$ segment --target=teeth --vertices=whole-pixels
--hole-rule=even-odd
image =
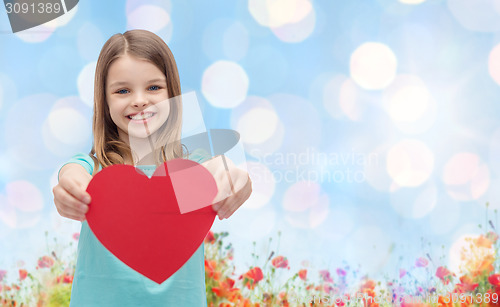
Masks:
[[[128,117],[133,120],[141,120],[149,118],[153,116],[155,114],[153,113],[148,113],[144,114],[137,114],[133,116],[131,116],[129,115]]]

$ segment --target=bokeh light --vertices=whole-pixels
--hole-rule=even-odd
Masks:
[[[496,252],[494,246],[489,247],[485,245],[474,244],[474,240],[478,240],[479,235],[471,233],[467,233],[459,237],[451,246],[449,250],[449,266],[451,270],[458,273],[462,273],[472,269],[476,269],[485,264],[480,262],[489,257],[495,260]],[[476,267],[471,268],[471,264]]]
[[[75,17],[77,12],[78,12],[79,7],[77,3],[70,11],[68,11],[63,15],[44,24],[47,27],[56,29],[56,28],[64,26],[68,24]]]
[[[11,228],[15,228],[17,224],[17,218],[16,211],[14,207],[10,206],[5,195],[1,194],[0,195],[0,220],[1,224],[5,225]]]
[[[328,217],[329,198],[321,189],[320,185],[314,182],[300,181],[290,185],[284,194],[282,204],[286,212],[285,219],[288,222],[294,227],[307,229],[316,227],[322,223]]]
[[[352,79],[346,79],[341,85],[339,91],[339,104],[340,108],[345,115],[351,120],[357,121],[362,119],[364,111],[363,105],[361,104],[360,100],[358,87]]]
[[[221,108],[232,108],[243,102],[247,94],[249,83],[248,77],[245,71],[241,66],[234,62],[228,61],[217,61],[208,67],[203,74],[202,81],[202,92],[205,97],[213,106]]]
[[[60,99],[54,103],[43,125],[42,132],[44,144],[53,154],[64,157],[71,155],[85,147],[88,143],[90,139],[92,131],[91,120],[91,109],[78,98],[73,96]]]
[[[243,204],[244,208],[251,209],[256,209],[261,208],[269,203],[274,194],[276,184],[272,173],[268,167],[261,163],[257,162],[247,162],[247,168],[250,177],[252,181],[252,193],[249,199]]]
[[[40,25],[36,27],[26,31],[23,31],[15,33],[16,36],[23,41],[29,43],[37,43],[42,42],[46,40],[52,35],[56,28],[48,27],[44,24],[45,25]]]
[[[308,0],[248,0],[248,8],[253,18],[260,24],[267,27],[276,28],[291,23],[296,23],[306,18],[314,9],[311,2]]]
[[[274,111],[270,109],[262,108],[254,108],[241,117],[237,127],[237,131],[239,131],[243,142],[248,143],[256,144],[261,143],[269,139],[275,132],[279,121],[278,117]]]
[[[387,87],[395,79],[397,68],[397,60],[395,54],[387,45],[376,42],[368,42],[359,46],[352,54],[350,60],[350,74],[353,80],[361,87],[368,90],[378,90]]]
[[[127,0],[125,6],[125,10],[127,15],[131,14],[134,11],[141,6],[143,6],[145,1],[141,0]],[[149,5],[159,6],[168,13],[170,13],[172,5],[170,0],[151,0],[147,1]]]
[[[277,38],[278,38],[282,41],[290,43],[298,43],[303,41],[309,37],[313,32],[315,28],[316,22],[316,17],[315,10],[311,9],[307,16],[299,21],[295,23],[288,23],[281,26],[270,28]]]
[[[215,61],[219,60],[222,54],[226,60],[238,61],[244,58],[247,54],[250,43],[250,39],[248,31],[244,24],[240,22],[225,18],[223,19],[217,19],[206,26],[203,32],[202,48],[204,52],[210,60]]]
[[[454,154],[449,160],[448,160],[443,169],[443,182],[445,183],[448,194],[453,198],[460,201],[468,201],[477,199],[483,195],[488,189],[490,182],[490,173],[487,165],[476,154],[465,152]]]
[[[497,44],[491,51],[489,55],[488,64],[488,68],[490,75],[497,84],[500,85],[500,44]]]
[[[457,21],[465,28],[469,30],[484,32],[495,32],[500,30],[500,3],[496,0],[479,0],[475,1],[463,0],[448,0],[447,4],[450,11]]]
[[[60,141],[66,144],[71,145],[82,143],[82,140],[86,140],[90,135],[91,127],[88,125],[89,121],[79,112],[71,108],[62,108],[54,110],[49,114],[48,121],[51,133]]]
[[[383,102],[384,108],[394,123],[397,128],[406,133],[413,134],[417,134],[425,132],[435,123],[437,114],[437,107],[435,101],[424,82],[418,76],[405,74],[397,76],[391,85],[384,90],[383,95]]]
[[[93,107],[94,101],[94,83],[95,71],[97,62],[92,62],[84,66],[84,67],[79,74],[77,80],[77,85],[80,99],[88,105],[88,106]]]
[[[312,182],[298,182],[291,185],[285,193],[283,199],[283,206],[285,210],[292,212],[301,212],[305,211],[315,204],[318,201],[321,187],[317,184]]]
[[[42,194],[38,188],[33,184],[25,180],[16,180],[8,183],[5,187],[5,195],[0,194],[0,221],[11,228],[19,229],[32,227],[40,221],[41,217],[41,210],[43,209],[44,203]]]
[[[465,260],[461,258],[462,251],[470,246],[471,243],[467,241],[467,238],[477,238],[477,235],[473,234],[467,234],[463,235],[459,238],[450,246],[449,251],[449,268],[455,272],[460,272],[462,261]]]
[[[397,186],[408,187],[416,187],[428,180],[434,169],[434,156],[433,154],[426,144],[421,141],[410,139],[405,139],[394,145],[387,153],[387,171]]]
[[[276,151],[282,145],[284,134],[284,129],[283,125],[277,116],[276,111],[269,100],[262,97],[254,96],[248,96],[241,104],[232,109],[231,118],[231,128],[240,132],[245,150],[249,155],[256,157],[262,157],[262,156]],[[268,114],[276,114],[276,120],[277,118],[276,126],[274,126],[274,116],[270,115],[268,119],[272,120],[264,123],[271,130],[265,131],[266,139],[256,135],[255,137],[261,141],[258,143],[246,142],[247,137],[244,136],[245,133],[252,135],[253,134],[252,127],[246,126],[248,130],[245,131],[239,130],[243,118],[247,117],[247,114],[256,109],[264,111]],[[253,127],[257,123],[250,123]],[[271,136],[268,135],[272,132]]]
[[[312,4],[309,0],[248,0],[248,8],[252,16],[259,24],[270,28],[277,38],[285,42],[294,43],[301,42],[311,35],[315,27],[316,21],[316,15],[315,10]]]
[[[43,199],[42,194],[36,186],[29,182],[24,180],[19,180],[8,183],[5,188],[6,191],[7,201],[11,207],[24,212],[34,212],[42,210],[43,206]]]
[[[400,75],[391,85],[384,93],[385,106],[387,111],[391,118],[395,121],[413,122],[416,121],[422,117],[428,107],[430,98],[430,94],[425,85],[418,77],[409,75]]]
[[[127,29],[143,29],[148,30],[153,32],[157,32],[161,30],[165,27],[171,22],[169,13],[159,6],[151,5],[142,5],[132,10],[128,15],[127,13]]]

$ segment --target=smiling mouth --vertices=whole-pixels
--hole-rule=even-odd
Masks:
[[[128,119],[133,120],[138,120],[140,121],[148,119],[154,116],[156,113],[149,112],[145,113],[142,112],[134,115],[130,115],[126,116]]]

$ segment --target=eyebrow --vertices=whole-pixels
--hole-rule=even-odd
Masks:
[[[110,87],[114,87],[118,86],[127,85],[128,83],[129,82],[122,81],[119,81],[112,83],[108,86]],[[159,82],[165,82],[166,84],[166,79],[164,78],[155,78],[157,79],[153,79],[146,82],[147,84]]]

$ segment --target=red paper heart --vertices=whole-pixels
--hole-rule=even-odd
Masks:
[[[214,222],[216,213],[210,205],[218,190],[213,177],[204,167],[193,161],[181,159],[174,159],[157,168],[151,179],[131,165],[115,165],[105,168],[96,174],[88,185],[87,191],[92,198],[86,218],[91,229],[100,242],[116,257],[136,271],[160,284],[175,273],[197,250]],[[184,203],[189,202],[204,208],[184,214],[180,213],[178,199]],[[190,176],[181,176],[179,172],[188,172]],[[173,187],[184,187],[179,189]]]

